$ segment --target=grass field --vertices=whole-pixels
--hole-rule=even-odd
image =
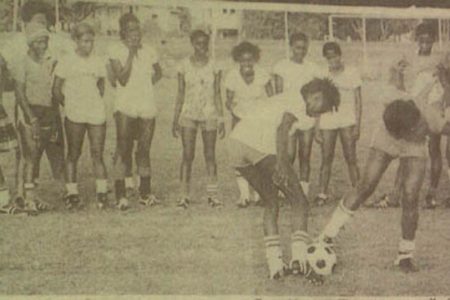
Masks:
[[[176,89],[174,78],[164,78],[157,88],[160,111],[152,150],[153,184],[156,194],[164,200],[161,206],[145,209],[137,206],[126,212],[97,210],[90,204],[85,211],[74,213],[65,212],[61,202],[61,186],[50,180],[47,162],[43,168],[40,189],[43,198],[57,206],[55,211],[35,217],[25,218],[2,216],[0,222],[0,294],[221,294],[323,296],[398,295],[409,296],[450,294],[448,282],[450,237],[450,210],[439,208],[434,211],[421,211],[420,225],[417,235],[417,258],[421,272],[405,276],[392,266],[400,233],[400,208],[383,211],[361,209],[352,222],[337,239],[338,266],[336,274],[328,278],[322,287],[311,286],[304,279],[291,277],[275,282],[267,279],[262,230],[262,209],[256,207],[240,210],[234,204],[237,193],[232,171],[228,166],[224,142],[220,141],[217,148],[221,196],[226,206],[219,211],[209,208],[202,196],[206,180],[200,139],[193,174],[194,203],[189,210],[183,211],[175,208],[178,188],[178,171],[181,152],[181,142],[171,137],[170,129]],[[363,88],[364,107],[362,135],[358,152],[361,165],[365,162],[371,131],[381,109],[376,97],[381,82],[366,81]],[[346,167],[338,144],[330,190],[337,199],[350,189]],[[88,204],[94,201],[94,185],[88,152],[84,151],[79,168],[82,196]],[[315,235],[323,227],[335,206],[335,202],[322,208],[312,207],[309,230]],[[289,208],[284,206],[281,211],[281,233],[287,261],[289,257]],[[314,144],[311,198],[317,190],[317,178],[320,162],[319,147]],[[110,122],[105,156],[110,170],[114,148],[114,125]],[[396,168],[394,164],[388,171],[377,191],[377,196],[391,188]],[[284,54],[282,49],[272,44],[273,53],[263,53],[265,65]],[[2,158],[8,177],[13,177],[13,155]],[[439,197],[443,198],[449,193],[447,176],[443,176]],[[11,95],[6,95],[6,104],[11,106]]]

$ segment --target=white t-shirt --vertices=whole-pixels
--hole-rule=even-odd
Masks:
[[[355,90],[362,86],[362,81],[360,73],[356,68],[350,66],[346,66],[342,72],[338,74],[334,74],[328,73],[329,77],[337,87],[339,91],[340,95],[340,104],[338,110],[339,112],[353,113],[354,115],[355,109]]]
[[[215,76],[219,71],[211,60],[206,65],[199,67],[193,65],[189,56],[181,62],[178,68],[178,73],[184,75],[185,85],[185,96],[181,116],[184,117],[199,121],[203,121],[217,117],[217,113],[214,98],[214,86]]]
[[[245,82],[240,73],[239,67],[233,69],[228,72],[224,84],[225,88],[234,92],[234,98],[233,100],[236,105],[233,109],[233,113],[238,117],[243,118],[257,106],[260,100],[266,98],[266,92],[265,87],[270,80],[270,75],[258,66],[254,66],[254,79],[249,85]]]
[[[293,125],[289,133],[294,134],[296,130],[304,127],[304,119],[302,118],[303,112],[302,97],[294,99],[285,94],[279,94],[268,99],[267,97],[260,101],[259,105],[253,108],[252,112],[248,114],[246,118],[242,119],[235,127],[231,133],[230,137],[243,143],[265,154],[276,154],[276,136],[278,126],[280,125],[285,112],[291,113],[298,119]]]
[[[152,77],[154,73],[154,65],[158,63],[159,59],[156,50],[149,46],[145,45],[140,49],[138,51],[137,56],[133,58],[132,68],[129,80],[125,86],[117,84],[117,101],[145,103],[150,101],[154,103],[154,92],[152,80]],[[108,52],[110,59],[120,61],[122,65],[125,65],[129,54],[129,50],[122,42],[111,46]]]
[[[99,92],[97,85],[98,80],[106,77],[106,68],[104,59],[100,57],[93,55],[86,58],[81,57],[74,52],[60,59],[55,70],[55,75],[65,80],[64,82],[63,91],[65,98],[65,105],[64,109],[66,117],[74,122],[83,123],[87,123],[96,125],[103,124],[106,120],[105,103]]]
[[[323,77],[324,72],[320,69],[318,65],[309,61],[305,61],[302,63],[296,63],[289,59],[283,59],[276,64],[273,69],[273,74],[280,76],[283,80],[283,93],[290,94],[295,94],[296,97],[299,94],[301,89],[304,85],[312,80],[317,77],[318,78]]]

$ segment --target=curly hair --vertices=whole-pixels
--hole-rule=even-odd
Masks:
[[[135,22],[139,24],[140,24],[140,22],[138,18],[132,13],[126,13],[122,15],[119,20],[119,25],[120,37],[121,39],[125,39],[126,32],[128,28],[128,24],[131,22]]]
[[[34,16],[38,14],[44,14],[49,25],[55,25],[56,20],[54,14],[53,9],[50,5],[46,3],[41,0],[29,0],[22,6],[21,11],[21,16],[22,20],[26,23],[30,22]]]
[[[304,41],[306,43],[310,42],[309,41],[309,37],[308,39],[307,35],[302,32],[296,32],[298,33],[293,33],[289,38],[289,45],[291,46],[297,41]]]
[[[232,53],[233,61],[238,62],[243,53],[249,53],[254,57],[256,61],[259,61],[260,57],[260,52],[261,52],[259,47],[247,41],[244,41],[239,44],[233,48]]]
[[[416,126],[420,120],[421,115],[420,111],[415,104],[413,100],[405,100],[397,99],[390,103],[385,109],[383,115],[383,119],[385,126],[387,130],[394,138],[399,139],[406,137],[410,133],[412,128]]]
[[[340,94],[338,89],[334,83],[328,78],[315,78],[301,87],[300,91],[304,99],[306,99],[307,95],[319,92],[323,92],[325,103],[324,112],[331,111],[337,111],[340,103]]]
[[[322,54],[325,58],[327,52],[330,51],[332,51],[338,55],[342,55],[342,51],[341,48],[337,42],[328,42],[323,45]]]

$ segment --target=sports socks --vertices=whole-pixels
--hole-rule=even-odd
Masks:
[[[274,235],[270,236],[265,236],[264,239],[265,244],[266,256],[267,261],[271,279],[279,272],[283,270],[282,252],[281,248],[280,239],[279,235]]]
[[[299,230],[297,230],[292,234],[291,239],[291,246],[292,258],[291,262],[296,261],[298,261],[306,258],[307,245],[308,239],[309,241],[309,236],[307,232]]]
[[[105,179],[97,179],[96,182],[96,190],[97,194],[106,194],[108,190],[107,185],[107,180]]]
[[[335,238],[339,232],[342,227],[350,220],[354,213],[343,205],[343,200],[341,200],[338,206],[334,211],[332,216],[321,235],[324,236],[331,238]]]
[[[135,187],[134,178],[132,177],[125,177],[125,187],[128,189],[134,189]]]
[[[409,258],[412,258],[415,250],[415,241],[413,240],[406,240],[402,238],[399,243],[398,254],[395,264],[398,265],[401,260]]]
[[[78,187],[77,183],[66,183],[66,188],[68,196],[69,195],[77,195],[79,194]]]
[[[303,181],[301,181],[299,182],[302,189],[306,197],[308,197],[309,191],[309,182]]]
[[[206,187],[207,197],[210,198],[216,198],[218,193],[218,184],[216,183],[208,183]]]

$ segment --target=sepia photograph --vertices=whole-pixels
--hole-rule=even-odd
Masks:
[[[336,299],[387,298],[450,299],[450,1],[442,0],[113,0],[0,0],[0,299]]]

